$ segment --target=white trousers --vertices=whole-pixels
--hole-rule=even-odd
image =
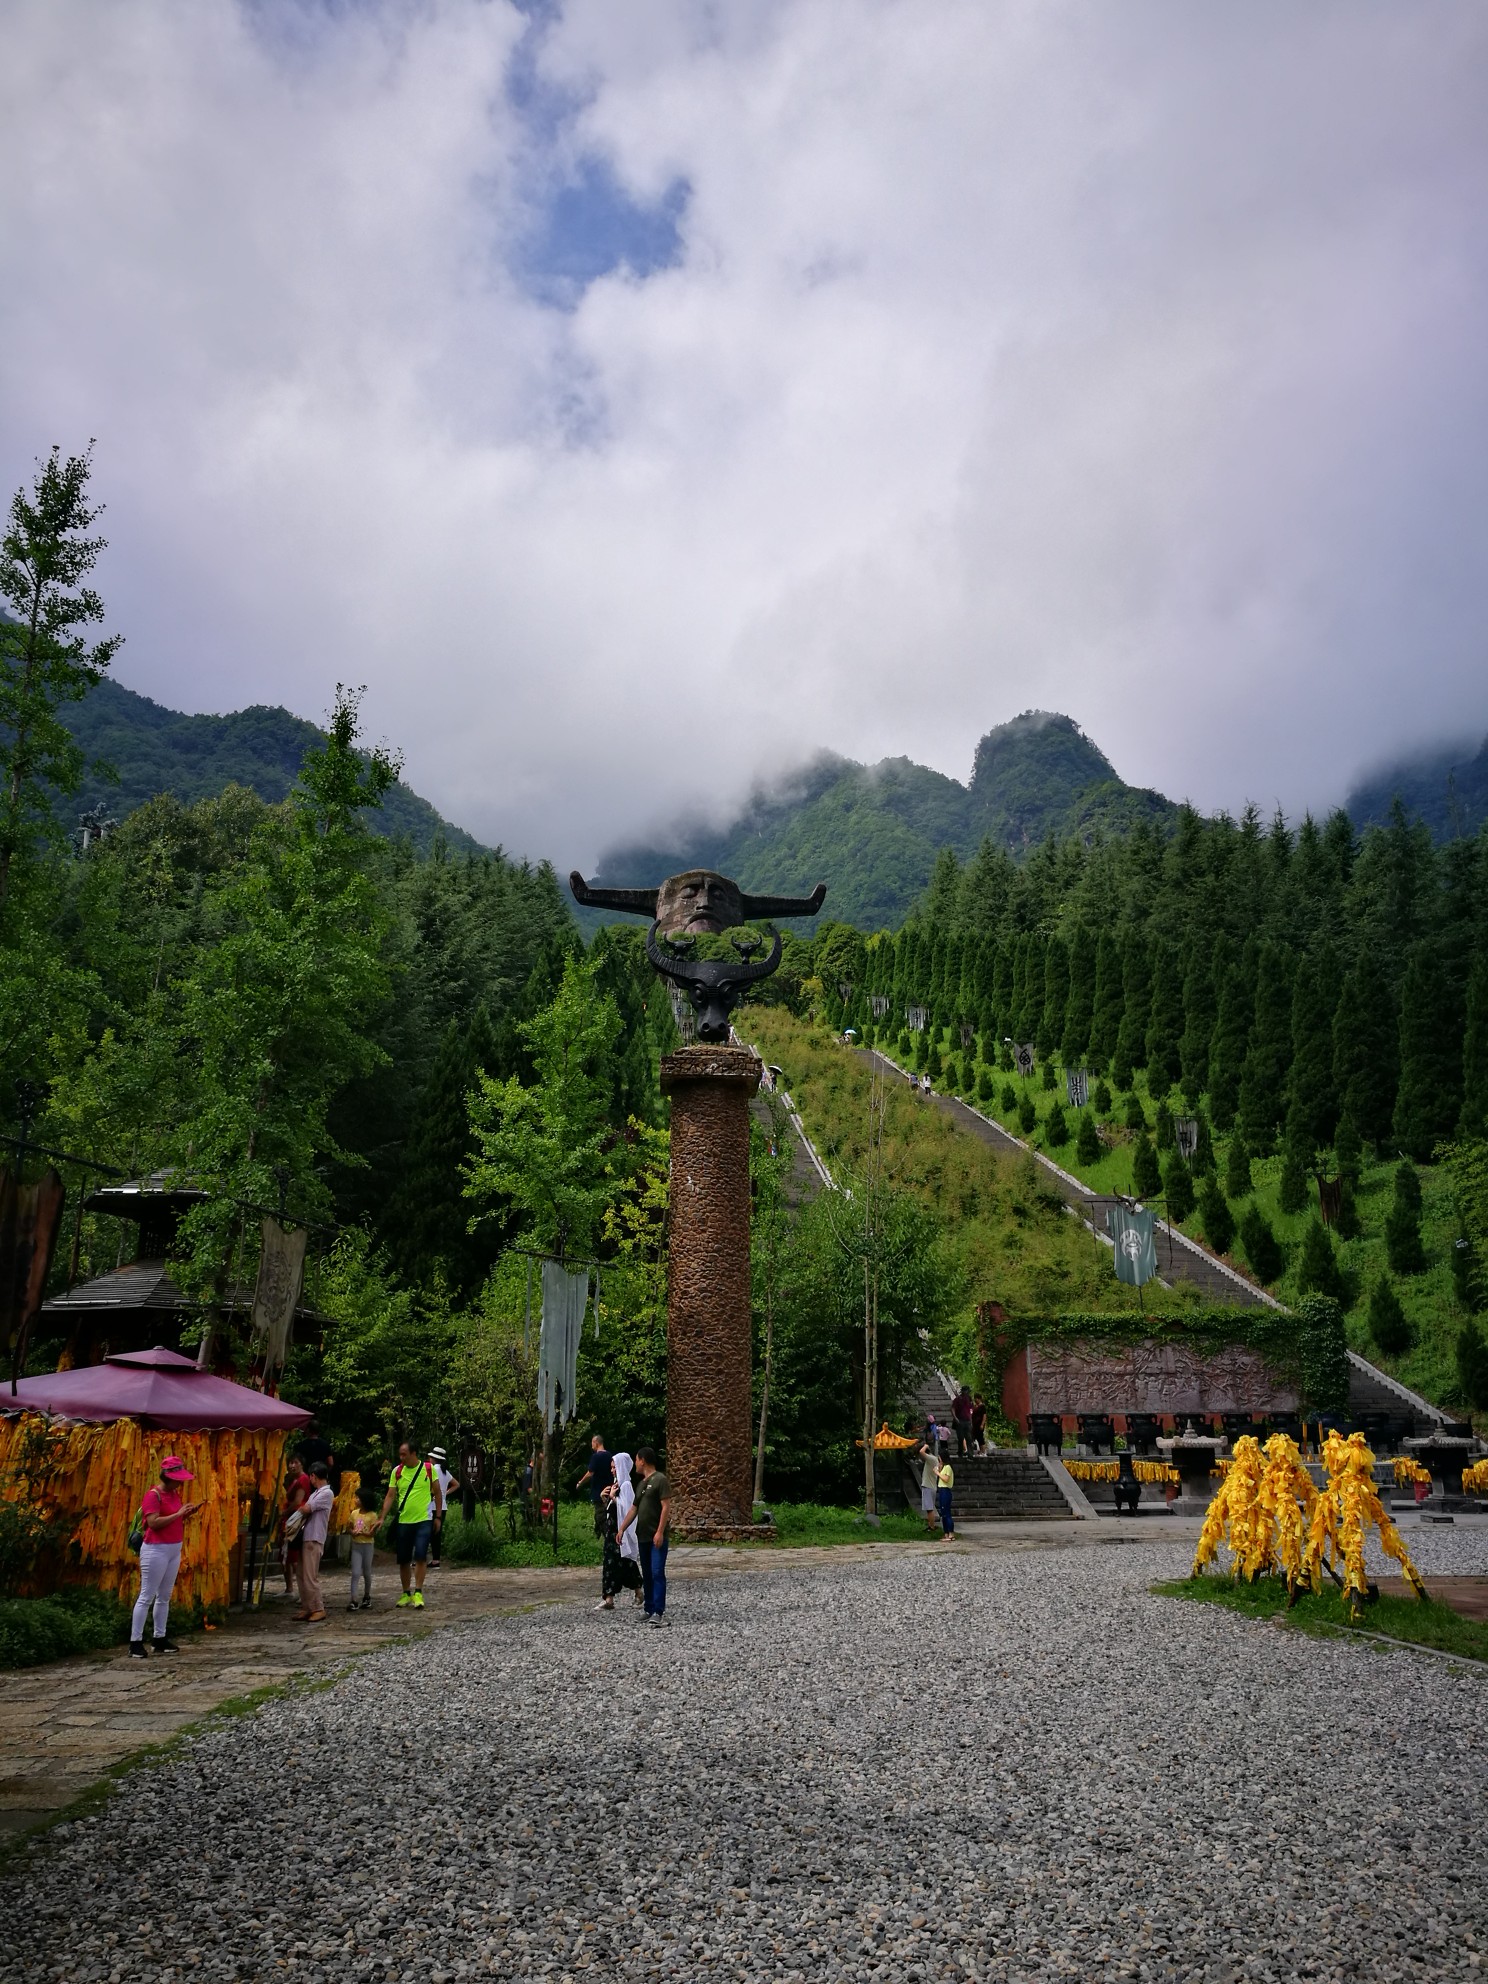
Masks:
[[[182,1547],[181,1543],[163,1544],[145,1541],[140,1548],[141,1590],[132,1615],[131,1639],[136,1642],[142,1639],[144,1627],[152,1605],[154,1612],[154,1638],[166,1637],[169,1606],[181,1559]]]

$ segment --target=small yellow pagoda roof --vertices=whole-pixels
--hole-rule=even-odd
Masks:
[[[893,1433],[885,1421],[878,1433],[874,1435],[872,1443],[875,1451],[887,1451],[904,1450],[917,1447],[921,1443],[918,1436],[904,1436]],[[860,1439],[855,1443],[861,1448],[865,1443]]]

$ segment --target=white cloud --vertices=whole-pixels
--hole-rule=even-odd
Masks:
[[[1357,763],[1445,729],[1483,727],[1485,318],[1488,20],[1470,2],[1208,9],[908,0],[622,8],[583,0],[544,20],[497,0],[322,9],[309,0],[17,1],[0,82],[4,347],[0,433],[12,485],[45,445],[99,435],[97,485],[110,504],[105,596],[128,639],[120,679],[185,708],[278,700],[318,715],[336,678],[369,681],[369,720],[406,748],[410,781],[476,833],[577,860],[697,794],[723,801],[760,769],[824,744],[864,757],[902,750],[964,776],[979,732],[1031,703],[1070,710],[1130,776],[1211,805],[1334,798]],[[638,280],[622,268],[558,311],[512,278],[542,198],[587,153],[604,155],[637,202],[689,184],[678,265]],[[516,54],[540,81],[536,112],[512,92]]]

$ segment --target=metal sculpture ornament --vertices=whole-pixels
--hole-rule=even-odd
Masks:
[[[570,889],[580,905],[648,915],[653,919],[645,944],[652,967],[687,999],[695,1014],[697,1039],[712,1046],[728,1042],[733,1011],[751,985],[771,975],[781,962],[782,940],[768,919],[816,915],[825,899],[825,884],[819,884],[808,898],[757,896],[744,893],[735,882],[712,871],[693,870],[671,877],[658,888],[591,888],[577,872],[570,874]],[[735,959],[700,959],[691,955],[698,935],[717,935],[753,920],[765,921],[773,942],[767,956],[759,958],[763,937],[731,937]]]

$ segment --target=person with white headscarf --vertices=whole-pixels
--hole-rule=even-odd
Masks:
[[[603,1492],[604,1544],[600,1609],[613,1610],[615,1597],[622,1589],[632,1589],[639,1603],[642,1584],[639,1555],[639,1540],[634,1524],[635,1497],[631,1479],[632,1457],[626,1453],[616,1453],[612,1460],[614,1483]]]

